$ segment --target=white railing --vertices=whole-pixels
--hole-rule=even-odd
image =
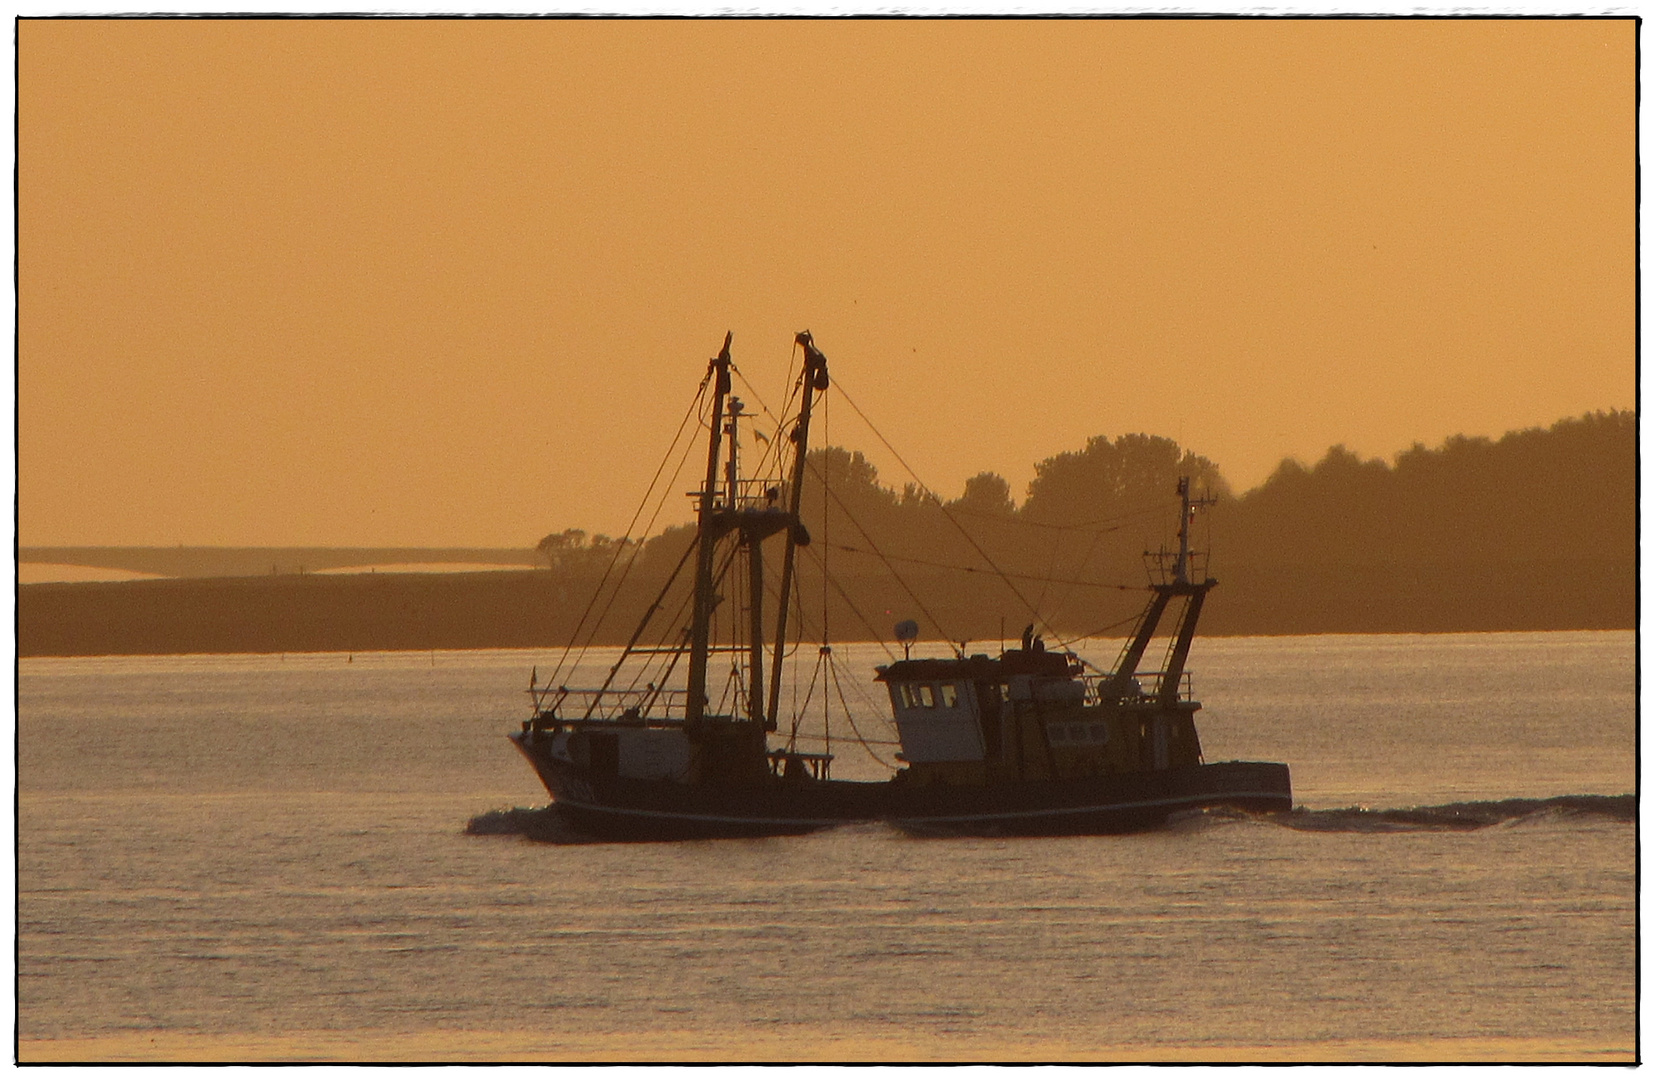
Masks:
[[[1162,671],[1138,672],[1129,683],[1127,692],[1118,699],[1126,702],[1151,700],[1159,696],[1167,673]],[[1111,673],[1088,681],[1088,704],[1100,703],[1106,700],[1103,692],[1114,677]],[[1180,673],[1177,700],[1193,701],[1193,690],[1190,670]]]
[[[783,510],[787,507],[786,493],[788,485],[780,481],[765,479],[745,479],[737,481],[733,508],[740,510],[769,509]],[[730,500],[726,492],[726,504]]]
[[[632,724],[681,722],[684,718],[688,691],[681,689],[651,688],[623,690],[572,689],[565,687],[543,687],[530,690],[536,715],[546,720],[569,721],[586,719]]]

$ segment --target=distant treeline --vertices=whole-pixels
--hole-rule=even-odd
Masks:
[[[1433,449],[1417,445],[1386,464],[1334,447],[1313,466],[1287,460],[1261,486],[1235,497],[1215,464],[1160,436],[1101,437],[1040,462],[1020,505],[1000,475],[979,473],[956,499],[885,482],[861,454],[834,446],[812,451],[802,513],[813,542],[801,550],[797,585],[806,640],[832,640],[889,639],[894,621],[914,617],[923,637],[991,643],[1035,621],[1060,636],[1122,636],[1146,598],[1145,553],[1176,544],[1179,476],[1215,502],[1194,525],[1195,548],[1209,554],[1199,570],[1220,580],[1202,621],[1209,634],[1260,634],[1633,628],[1635,624],[1637,565],[1636,416],[1614,410],[1491,439],[1456,437]],[[22,654],[556,646],[575,638],[623,644],[648,605],[662,605],[645,641],[674,640],[685,626],[688,574],[661,594],[694,535],[685,525],[638,543],[568,531],[541,541],[542,569],[517,573],[356,577],[23,586],[19,590],[19,649]],[[722,635],[743,617],[738,599],[719,608]]]
[[[978,474],[951,500],[909,484],[889,487],[861,454],[833,446],[812,452],[803,515],[814,542],[800,554],[800,593],[827,614],[831,639],[888,637],[894,620],[915,617],[924,637],[992,641],[1037,621],[1061,635],[1120,634],[1145,601],[1145,554],[1175,546],[1179,509],[1177,479],[1189,475],[1194,493],[1215,500],[1192,530],[1202,569],[1222,583],[1207,606],[1203,626],[1214,633],[1278,633],[1631,628],[1636,617],[1636,414],[1614,410],[1491,438],[1453,437],[1434,450],[1417,444],[1390,462],[1362,459],[1338,445],[1312,466],[1285,460],[1265,483],[1237,498],[1214,463],[1161,436],[1094,437],[1085,447],[1040,461],[1021,505],[996,473]],[[609,604],[601,640],[626,631],[691,541],[692,529],[683,526],[646,541],[626,584]],[[596,585],[595,566],[611,564],[617,542],[606,539],[588,552],[564,556]],[[671,614],[688,598],[675,590],[663,607]],[[821,568],[825,561],[834,580],[824,589]]]

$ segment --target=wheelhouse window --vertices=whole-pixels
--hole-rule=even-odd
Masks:
[[[959,687],[955,684],[899,683],[899,697],[904,708],[954,708],[958,706],[959,698]]]

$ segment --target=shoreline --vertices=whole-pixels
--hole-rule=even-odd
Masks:
[[[581,648],[557,642],[546,644],[497,646],[333,649],[298,649],[267,651],[230,651],[18,654],[18,660],[112,660],[209,659],[233,657],[260,658],[310,658],[363,657],[410,658],[427,654],[446,655],[498,652],[547,652]],[[1361,638],[1461,637],[1474,635],[1587,634],[1636,633],[1633,627],[1551,629],[1404,631],[1334,631],[1303,633],[1243,633],[1201,634],[1203,640],[1354,637]],[[1097,635],[1085,638],[1069,639],[1069,643],[1088,642],[1124,643],[1124,636]],[[834,645],[854,646],[882,644],[873,638],[846,637],[836,639]],[[994,651],[1001,647],[996,641],[969,641],[970,652]],[[921,640],[915,643],[915,649],[930,645],[944,651],[951,644],[941,639]],[[625,646],[623,641],[587,645],[590,650],[617,650]],[[901,647],[888,641],[882,643],[894,649]]]
[[[541,569],[462,572],[344,573],[23,584],[17,587],[17,657],[409,652],[514,648],[562,648],[581,628],[593,582]],[[1575,563],[1548,563],[1483,568],[1475,576],[1459,565],[1272,568],[1233,567],[1225,574],[1203,621],[1203,637],[1636,630],[1636,568],[1608,564],[1588,573]],[[984,643],[1015,638],[1028,614],[968,596],[940,581],[927,584],[945,599],[936,607],[950,634],[927,627],[925,638]],[[845,606],[832,614],[830,641],[880,641],[870,627],[906,615],[901,599],[871,580],[851,579],[847,590],[858,611],[880,613],[864,619]],[[1100,605],[1095,611],[1072,611],[1055,628],[1060,638],[1101,638],[1125,633],[1115,612]],[[637,622],[646,589],[636,586],[611,612],[593,646],[623,646]]]

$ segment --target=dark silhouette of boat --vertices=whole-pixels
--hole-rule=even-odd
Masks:
[[[586,690],[531,683],[534,712],[510,737],[547,786],[557,811],[581,832],[616,839],[656,840],[800,833],[855,821],[884,821],[915,832],[1028,835],[1116,833],[1154,827],[1176,813],[1220,806],[1266,812],[1292,809],[1289,768],[1272,762],[1204,762],[1185,664],[1212,578],[1192,581],[1189,524],[1204,503],[1180,480],[1179,548],[1153,560],[1160,576],[1113,671],[1092,674],[1075,654],[1048,648],[1030,625],[1018,647],[987,654],[909,658],[916,625],[898,624],[906,658],[876,669],[889,695],[901,746],[900,769],[884,781],[842,781],[831,778],[832,754],[799,750],[797,723],[786,737],[776,736],[796,550],[811,541],[799,515],[813,407],[829,385],[826,359],[805,331],[796,336],[804,361],[773,477],[742,478],[737,447],[744,405],[731,394],[730,336],[701,384],[710,417],[705,478],[698,492],[697,534],[678,571],[694,562],[688,624],[672,646],[638,646],[663,600],[657,599],[601,687]],[[708,658],[728,652],[746,667],[733,682],[735,708],[715,709],[709,697]],[[781,536],[773,631],[765,621],[766,538]],[[1142,671],[1143,655],[1169,611],[1175,609],[1164,670]],[[713,615],[729,594],[744,641],[714,645]],[[620,678],[629,661],[658,663],[660,674],[643,685]]]

